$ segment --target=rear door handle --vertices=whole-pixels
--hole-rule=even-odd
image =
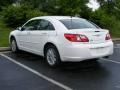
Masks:
[[[47,35],[47,33],[42,33],[42,35]]]

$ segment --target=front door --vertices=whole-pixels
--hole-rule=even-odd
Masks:
[[[37,27],[37,20],[30,20],[32,21],[28,21],[26,24],[25,23],[21,29],[20,33],[19,34],[18,36],[17,34],[18,39],[18,43],[21,48],[27,50],[28,51],[29,50],[33,50],[34,48],[35,47],[31,45],[31,40],[30,35],[31,37],[30,32],[36,30],[37,29],[36,25]]]

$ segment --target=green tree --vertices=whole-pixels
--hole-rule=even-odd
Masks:
[[[15,0],[0,0],[0,12],[3,6],[5,6],[9,5],[15,2]]]
[[[64,15],[79,15],[83,10],[82,11],[83,7],[87,7],[86,6],[85,4],[89,1],[87,0],[57,0],[56,4],[58,4],[55,6],[59,7],[57,9],[57,14]]]
[[[24,6],[26,5],[22,6],[23,5],[19,6],[15,6],[11,5],[10,6],[3,8],[2,12],[1,13],[3,17],[3,19],[6,23],[8,25],[11,27],[16,27],[21,25],[27,21],[29,19],[33,18],[34,17],[48,15],[46,13],[42,12],[41,11],[37,9],[33,9],[32,7]]]
[[[83,8],[87,6],[85,4],[89,1],[87,0],[34,0],[36,1],[30,0],[22,0],[21,3],[22,4],[26,3],[33,6],[33,8],[37,8],[41,10],[42,11],[46,12],[52,15],[73,15],[80,14],[80,12],[81,12],[85,9]]]

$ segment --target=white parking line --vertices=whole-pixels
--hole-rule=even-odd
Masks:
[[[109,59],[101,58],[100,59],[102,60],[111,62],[115,63],[120,64],[120,62],[118,61],[114,61]]]
[[[3,54],[0,54],[2,56],[6,58],[16,64],[29,71],[44,79],[62,88],[66,90],[73,90],[73,89],[65,85],[54,80],[46,76],[31,68],[13,59]]]

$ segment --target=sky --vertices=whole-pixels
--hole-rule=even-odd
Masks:
[[[93,10],[91,11],[94,11],[100,7],[99,2],[98,4],[97,0],[89,0],[89,3],[86,5]]]

